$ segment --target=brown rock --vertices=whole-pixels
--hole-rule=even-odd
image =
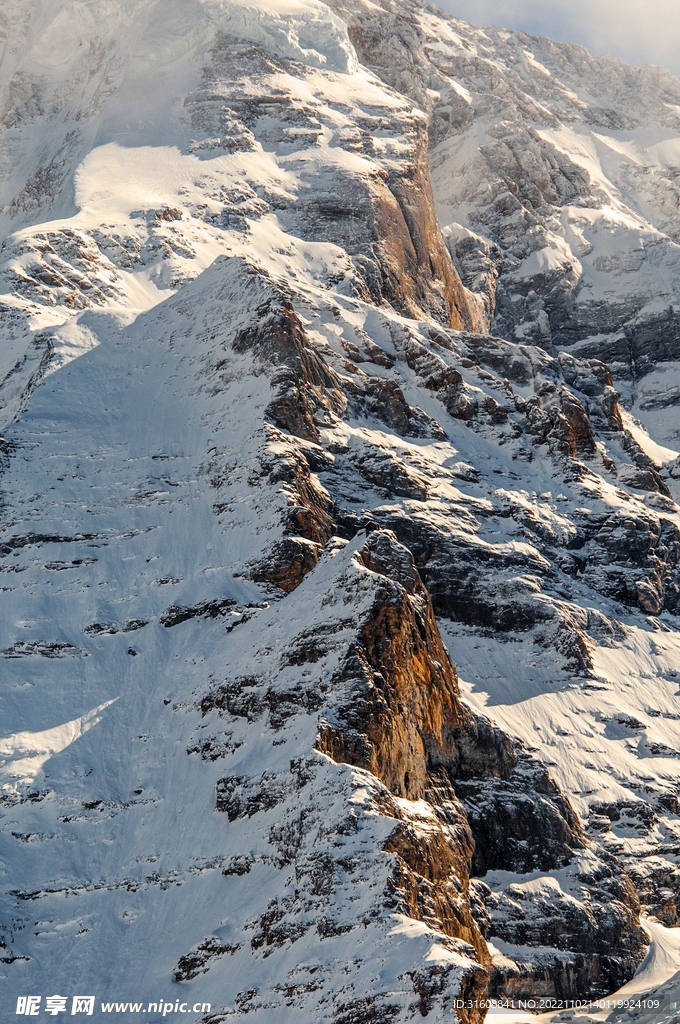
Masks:
[[[286,592],[292,591],[299,585],[306,574],[313,569],[318,562],[322,549],[320,545],[301,537],[286,537],[276,544],[266,558],[256,565],[252,571],[252,578],[258,582],[269,583]]]
[[[308,459],[303,450],[277,429],[270,428],[270,442],[277,447],[265,450],[260,457],[262,467],[270,482],[280,482],[289,500],[289,507],[284,528],[287,534],[298,535],[324,547],[333,532],[333,521],[331,517],[333,502],[329,495],[312,473]]]
[[[417,829],[407,820],[402,821],[389,838],[384,849],[397,855],[398,860],[395,875],[395,891],[398,891],[403,912],[417,920],[422,920],[446,934],[463,940],[472,946],[480,963],[488,966],[490,959],[486,945],[472,916],[468,896],[468,874],[474,843],[465,813],[458,800],[444,769],[435,769],[428,777],[425,798],[435,810],[439,821]]]
[[[377,531],[369,535],[360,556],[366,567],[383,576],[371,614],[340,671],[336,682],[347,681],[352,701],[342,709],[348,729],[341,731],[327,727],[320,738],[320,748],[336,760],[359,764],[372,772],[395,794],[412,799],[423,797],[427,779],[427,750],[444,746],[444,727],[462,723],[464,715],[458,696],[455,670],[440,637],[430,602],[409,552],[388,531]]]
[[[265,413],[273,423],[292,434],[311,441],[318,441],[320,437],[315,417],[320,415],[323,419],[344,408],[345,400],[340,389],[339,379],[314,350],[307,340],[301,321],[295,312],[289,297],[279,290],[258,312],[258,321],[237,334],[233,342],[234,351],[241,352],[251,350],[262,364],[265,371],[274,370],[271,381],[275,394]]]
[[[396,796],[427,801],[437,820],[421,820],[402,803],[388,801],[383,811],[400,821],[383,848],[397,857],[391,885],[397,911],[425,922],[453,938],[469,943],[483,967],[490,961],[471,911],[469,892],[470,864],[483,873],[492,868],[514,871],[550,870],[571,862],[574,848],[584,845],[583,832],[572,808],[542,765],[485,718],[476,715],[460,701],[456,672],[440,637],[429,598],[410,554],[388,530],[373,530],[358,555],[366,568],[380,577],[373,606],[334,681],[334,691],[343,693],[330,721],[323,725],[316,745],[337,761],[358,765],[374,773]],[[478,996],[484,987],[482,974],[469,983]],[[470,1011],[470,1022],[477,1020],[476,1011]]]
[[[405,228],[395,232],[396,210],[386,203],[380,205],[376,227],[397,267],[399,284],[405,306],[426,312],[432,317],[457,329],[479,330],[483,328],[476,306],[469,301],[462,283],[442,239],[435,211],[428,157],[428,136],[425,122],[416,124],[412,161],[405,174],[390,180],[389,186]]]

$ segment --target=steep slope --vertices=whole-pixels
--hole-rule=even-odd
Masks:
[[[480,29],[413,2],[371,4],[334,0],[333,8],[344,13],[361,59],[430,114],[431,163],[438,211],[447,243],[465,282],[477,294],[496,334],[546,348],[561,347],[609,362],[629,405],[657,438],[677,447],[677,415],[664,413],[677,407],[679,190],[680,85],[673,74],[661,67],[634,68],[612,57],[596,58],[582,47],[492,28]]]
[[[5,689],[9,715],[35,726],[4,739],[4,837],[21,855],[7,851],[12,877],[3,915],[12,986],[67,989],[76,963],[79,983],[103,997],[151,1001],[181,983],[181,998],[266,1017],[275,1006],[281,1019],[347,1019],[386,1003],[386,1013],[410,1017],[422,1005],[442,1007],[461,991],[480,992],[474,949],[489,959],[465,898],[471,837],[452,789],[443,799],[441,822],[427,804],[392,798],[373,773],[345,769],[314,753],[319,714],[339,692],[338,667],[383,605],[406,600],[401,630],[421,607],[437,634],[425,594],[415,594],[413,612],[403,587],[381,575],[365,543],[331,548],[306,584],[270,606],[261,588],[242,579],[247,565],[255,578],[292,502],[281,473],[296,451],[261,420],[275,389],[239,339],[272,288],[241,261],[219,262],[191,286],[122,333],[100,324],[100,346],[43,383],[25,411],[6,478],[14,512],[6,524],[5,567],[20,585],[5,587]],[[430,926],[411,921],[413,879],[423,840],[450,858],[440,869],[443,906]],[[278,541],[288,565],[307,553],[312,568],[320,545],[299,537]],[[214,465],[216,453],[236,456],[251,484],[232,470],[223,486]],[[20,918],[40,905],[36,945],[24,951]],[[449,667],[442,715],[451,716],[458,706],[455,677]],[[383,959],[387,965],[378,988],[370,972]],[[413,659],[431,656],[422,639]],[[47,521],[42,500],[54,488]],[[264,562],[269,573],[279,564],[274,556]],[[386,855],[391,841],[404,856]],[[445,905],[453,925],[439,920]]]
[[[74,976],[99,999],[211,1003],[200,1019],[364,1022],[483,1018],[482,994],[602,995],[627,982],[646,953],[641,908],[675,926],[680,896],[677,785],[680,562],[680,511],[673,498],[675,452],[653,441],[625,409],[600,351],[524,329],[545,294],[515,291],[509,226],[482,237],[480,197],[444,202],[442,188],[464,187],[452,150],[488,159],[477,121],[442,123],[442,96],[479,88],[481,116],[500,121],[485,75],[526,38],[486,34],[427,9],[285,3],[42,3],[6,5],[3,74],[2,411],[2,819],[2,964],[9,992],[71,991]],[[636,287],[656,300],[673,294],[676,245],[668,240],[662,286],[640,269]],[[534,254],[562,239],[555,212],[540,209]],[[589,318],[576,288],[567,316]],[[527,316],[511,323],[502,304]],[[607,61],[590,69],[606,81]]]

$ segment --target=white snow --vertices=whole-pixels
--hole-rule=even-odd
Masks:
[[[650,918],[646,918],[642,920],[651,940],[648,953],[638,969],[633,979],[613,994],[612,999],[628,998],[645,993],[649,993],[677,974],[680,960],[680,929],[671,929]]]
[[[622,413],[622,419],[626,428],[655,465],[659,468],[665,464],[677,458],[680,452],[662,445],[653,440],[640,424],[623,408]]]
[[[0,763],[0,776],[11,781],[2,782],[2,791],[5,796],[14,794],[17,785],[24,787],[34,782],[52,756],[64,750],[101,721],[101,713],[115,701],[111,700],[104,703],[70,722],[39,732],[19,732],[0,740],[0,755],[4,758]]]
[[[679,749],[680,633],[672,616],[646,617],[609,602],[575,579],[570,593],[543,593],[541,580],[552,568],[536,537],[553,537],[558,548],[576,536],[576,515],[650,510],[600,475],[564,483],[545,456],[522,462],[512,445],[451,417],[402,356],[405,336],[431,346],[426,325],[357,299],[349,251],[294,220],[308,200],[324,202],[358,180],[364,185],[404,173],[419,112],[359,65],[344,23],[318,0],[99,0],[95,3],[11,3],[0,82],[10,103],[0,174],[2,212],[0,390],[2,428],[14,448],[3,473],[2,638],[2,863],[8,885],[0,903],[7,947],[33,958],[0,964],[11,993],[78,983],[105,998],[153,999],[177,989],[171,975],[180,958],[209,938],[234,947],[180,990],[257,1024],[320,1020],[324,990],[341,999],[380,988],[405,1006],[414,996],[406,972],[434,963],[450,970],[451,992],[471,961],[430,928],[403,915],[374,915],[392,865],[381,849],[395,821],[379,811],[386,794],[372,776],[312,753],[318,721],[303,713],[273,730],[266,715],[205,713],[200,702],[217,687],[250,679],[258,702],[331,680],[343,648],[374,599],[374,579],[354,558],[359,541],[332,546],[296,591],[285,598],[252,581],[253,568],[282,536],[291,493],[271,469],[297,453],[293,440],[263,425],[272,390],[267,371],[250,351],[234,352],[231,342],[276,294],[289,293],[313,346],[337,373],[393,380],[409,401],[445,425],[447,440],[401,436],[369,415],[322,423],[322,438],[349,460],[366,451],[393,456],[429,493],[426,501],[392,499],[351,477],[355,507],[424,516],[479,555],[516,560],[497,588],[589,614],[602,613],[620,629],[614,642],[592,640],[593,678],[577,676],[545,641],[441,623],[467,699],[541,756],[584,817],[593,803],[676,792]],[[680,253],[650,182],[677,162],[678,141],[663,123],[613,131],[575,123],[536,130],[540,138],[586,171],[602,194],[599,206],[566,205],[516,269],[517,279],[570,268],[588,296],[668,301],[679,293]],[[433,158],[440,213],[452,241],[485,236],[474,215],[491,188],[479,151],[488,142],[491,122],[443,142]],[[658,467],[677,457],[674,409],[643,408],[647,401],[678,384],[678,367],[668,364],[637,384],[628,430]],[[312,763],[303,797],[281,790],[279,804],[232,820],[214,809],[219,779],[290,780],[292,760]],[[421,21],[441,55],[480,55],[494,74],[506,74],[498,39],[516,52],[514,37],[442,21],[429,9]],[[587,83],[566,83],[538,43],[523,56],[522,75],[541,82],[540,105],[591,103]],[[677,934],[649,921],[652,948],[628,992],[667,982],[680,963]],[[297,871],[307,878],[319,850],[329,851],[339,881],[331,902],[300,907]],[[642,839],[623,824],[611,829],[611,849],[642,857],[680,834],[675,815],[668,814]],[[309,629],[333,629],[333,646],[316,664],[285,663],[292,645]],[[166,610],[230,600],[225,616],[161,625]],[[251,944],[267,915],[280,913],[285,926],[301,930],[296,942]],[[239,70],[233,57],[220,66],[217,32],[262,46]],[[365,336],[397,365],[347,365],[346,345],[360,347]],[[567,874],[514,880],[528,893],[563,894],[571,883]],[[482,400],[500,392],[470,359],[460,369],[470,393]],[[261,86],[272,109],[259,140],[246,124]],[[449,85],[468,104],[478,103],[480,85],[461,73]],[[427,806],[400,802],[415,829],[427,828]],[[238,113],[239,124],[212,123],[211,103]],[[235,1009],[245,985],[264,994]],[[284,979],[296,990],[289,1006],[276,988]],[[231,874],[232,858],[244,858],[249,870]],[[302,800],[310,811],[306,833],[299,824]],[[493,1012],[495,1024],[528,1018]],[[326,913],[338,930],[315,930]]]

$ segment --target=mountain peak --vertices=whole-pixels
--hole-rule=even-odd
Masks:
[[[0,71],[0,463],[4,482],[0,550],[4,730],[0,808],[5,873],[0,919],[1,965],[10,993],[71,991],[75,962],[79,987],[101,1002],[140,1002],[150,1021],[185,998],[196,1021],[368,1022],[484,1019],[486,997],[603,997],[630,983],[667,994],[675,972],[680,879],[676,870],[680,571],[678,330],[680,83],[663,69],[637,68],[542,38],[476,27],[417,3],[131,0],[46,4],[5,3]]]

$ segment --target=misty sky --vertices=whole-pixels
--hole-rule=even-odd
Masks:
[[[562,41],[580,42],[598,54],[611,54],[636,64],[652,63],[665,65],[680,76],[680,0],[435,0],[438,6],[466,20],[483,25],[500,25],[508,28],[521,29],[535,35],[543,34]]]

